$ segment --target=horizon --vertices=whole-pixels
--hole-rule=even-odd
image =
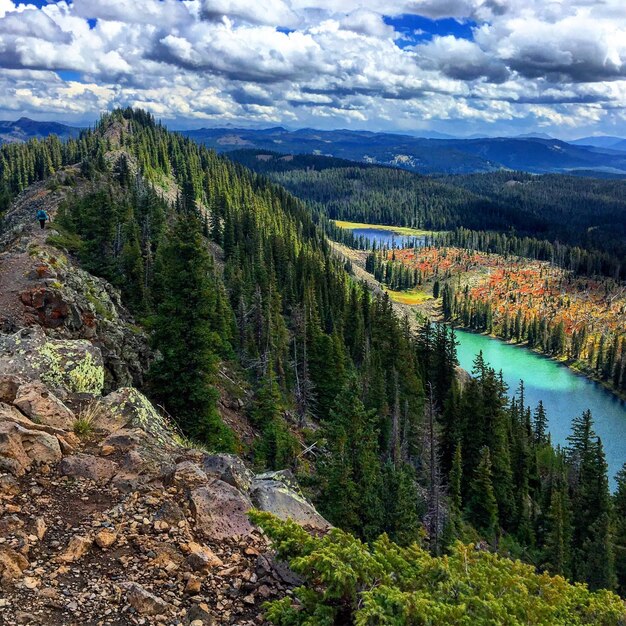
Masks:
[[[239,0],[139,0],[129,5],[119,0],[29,1],[0,0],[0,43],[3,47],[0,106],[0,119],[26,117],[84,127],[105,110],[120,106],[144,107],[173,129],[236,126],[365,130],[416,135],[433,131],[459,137],[478,135],[490,137],[543,133],[566,140],[589,136],[626,136],[626,14],[617,0],[581,0],[549,5],[537,0],[522,7],[514,0],[460,0],[453,2],[389,0],[383,8],[372,0],[319,0],[311,5],[300,0],[269,0],[261,8]]]
[[[162,123],[165,127],[174,132],[210,130],[256,131],[260,132],[275,129],[281,129],[291,133],[295,133],[307,130],[315,130],[321,132],[370,132],[376,134],[387,134],[446,141],[450,139],[462,140],[481,139],[548,139],[566,142],[578,141],[591,138],[626,139],[626,131],[623,136],[603,134],[599,132],[590,135],[578,136],[567,139],[540,131],[531,131],[523,133],[507,135],[501,134],[486,134],[475,133],[471,135],[455,135],[428,130],[411,132],[407,130],[381,130],[357,129],[345,127],[329,128],[317,128],[309,126],[272,125],[262,126],[234,122],[222,125],[205,125],[199,126],[171,125],[156,116],[156,121]],[[23,115],[14,119],[0,119],[0,124],[14,124],[22,120],[40,123],[54,123],[80,130],[91,128],[97,121],[99,116],[84,125],[74,125],[62,119],[58,120],[45,118],[39,119]],[[442,137],[428,137],[427,134],[440,134]],[[418,134],[423,131],[425,135]]]

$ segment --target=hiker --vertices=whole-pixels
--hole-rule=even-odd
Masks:
[[[49,216],[45,210],[41,209],[37,211],[37,220],[39,221],[41,229],[45,229],[45,222],[50,220]]]

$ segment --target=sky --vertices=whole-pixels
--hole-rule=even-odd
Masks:
[[[128,105],[146,108],[173,129],[223,126],[345,128],[417,133],[430,130],[465,136],[474,134],[505,135],[540,132],[567,139],[593,134],[626,135],[626,5],[623,0],[83,0],[23,3],[0,0],[0,119],[16,119],[22,116],[81,125],[92,123],[102,111]]]

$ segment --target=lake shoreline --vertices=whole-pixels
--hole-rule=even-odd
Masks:
[[[516,342],[502,338],[495,334],[481,331],[455,323],[447,322],[455,329],[459,329],[466,332],[495,339],[507,345],[522,348],[536,355],[546,359],[554,363],[565,367],[574,374],[598,385],[621,401],[626,403],[626,394],[621,393],[606,382],[595,376],[584,369],[576,366],[577,361],[571,359],[554,357],[528,345],[528,341],[520,342]],[[442,320],[432,320],[436,322]]]

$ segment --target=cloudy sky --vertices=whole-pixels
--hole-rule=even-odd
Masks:
[[[592,133],[626,135],[626,3],[622,0],[81,0],[22,4],[13,0],[0,0],[0,119],[16,119],[21,116],[83,124],[93,121],[102,110],[122,105],[144,106],[172,127],[239,125],[336,128],[406,131],[435,130],[462,135],[544,132],[568,139]]]

